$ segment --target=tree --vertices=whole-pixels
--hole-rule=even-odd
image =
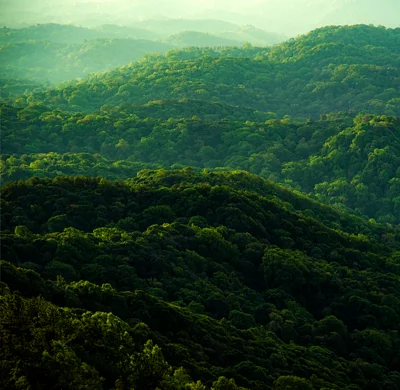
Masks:
[[[221,376],[223,377],[219,377],[217,381],[213,383],[213,388],[212,386],[211,390],[240,390],[240,388],[238,387],[233,379],[226,379],[228,378]]]
[[[313,386],[307,379],[294,376],[280,376],[274,383],[274,389],[277,390],[314,390]]]
[[[153,390],[159,386],[162,381],[166,380],[168,376],[172,374],[172,369],[164,359],[161,349],[150,340],[148,340],[145,345],[143,351],[132,356],[130,366],[131,371],[130,382],[136,388],[146,390]]]

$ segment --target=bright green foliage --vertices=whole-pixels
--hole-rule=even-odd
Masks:
[[[186,166],[219,170],[234,169],[246,170],[305,193],[322,202],[381,223],[398,223],[400,219],[400,123],[397,117],[359,115],[354,118],[343,115],[332,115],[322,120],[301,122],[289,120],[270,119],[263,122],[233,120],[177,119],[139,119],[128,107],[89,114],[70,114],[65,112],[49,111],[43,106],[32,106],[22,109],[3,106],[1,174],[6,181],[24,179],[34,176],[53,177],[60,175],[83,175],[102,176],[110,179],[131,177],[144,168],[178,168]],[[60,231],[68,222],[62,214],[49,222],[54,231]],[[174,105],[165,103],[157,114],[169,117],[169,107],[175,113]],[[253,113],[237,111],[237,116],[244,117]],[[38,138],[38,126],[42,129]]]

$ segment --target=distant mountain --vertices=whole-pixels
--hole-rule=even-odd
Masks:
[[[171,33],[171,35],[182,34],[188,38],[188,42],[195,38],[192,35],[189,39],[188,32],[192,33],[196,32],[200,33],[211,34],[227,40],[227,42],[217,46],[224,46],[239,45],[247,42],[257,46],[264,46],[279,43],[286,39],[283,35],[277,34],[257,28],[251,25],[240,26],[236,24],[224,22],[219,20],[186,20],[173,19],[169,20],[151,20],[134,24],[140,29],[147,29],[163,37],[167,33]],[[210,39],[210,46],[215,46]],[[208,46],[202,43],[201,46]],[[204,37],[204,42],[208,41]],[[182,38],[184,43],[186,38]]]
[[[192,46],[203,47],[210,47],[233,46],[240,46],[241,42],[220,37],[211,34],[192,31],[186,31],[170,36],[164,41],[178,47],[188,47]]]
[[[159,19],[161,20],[153,19],[149,19],[143,21],[134,23],[135,27],[148,30],[160,35],[166,36],[186,31],[194,31],[206,33],[212,33],[228,31],[234,31],[240,28],[238,25],[225,21],[213,19]]]
[[[181,20],[176,23],[172,20],[166,21],[154,21],[141,22],[140,27],[132,26],[103,25],[95,28],[85,28],[71,25],[49,24],[40,24],[20,29],[0,28],[0,77],[8,79],[24,79],[31,78],[38,82],[60,82],[84,77],[90,73],[103,72],[141,58],[146,54],[157,53],[164,53],[171,49],[191,46],[204,47],[240,46],[247,42],[264,47],[279,40],[279,36],[250,26],[240,27],[234,24],[212,20],[197,21]],[[191,26],[203,30],[213,29],[218,32],[212,34],[198,31],[184,31],[168,36],[165,32],[178,30]]]
[[[60,82],[84,77],[91,73],[103,72],[129,63],[153,52],[163,53],[175,47],[171,44],[146,40],[124,39],[98,39],[76,44],[60,43],[45,41],[32,41],[8,44],[0,46],[0,78],[23,79],[30,78],[40,82]]]
[[[362,23],[367,24],[384,25],[388,27],[400,27],[400,2],[397,0],[382,0],[378,1],[374,0],[336,0],[331,2],[330,1],[330,6],[325,15],[318,20],[318,23],[323,25],[330,24],[351,24]]]
[[[228,31],[216,33],[216,35],[222,37],[236,40],[242,43],[248,42],[256,46],[263,46],[275,44],[282,42],[287,38],[283,35],[272,33],[255,27],[251,25],[241,26],[239,30],[232,31]]]
[[[218,5],[203,10],[198,16],[204,18],[212,16],[240,24],[250,23],[261,28],[291,36],[297,35],[318,27],[337,24],[356,24],[360,23],[367,24],[383,25],[387,27],[400,27],[400,21],[398,16],[400,12],[400,2],[396,0],[333,0],[329,1],[323,0],[250,0],[245,2],[235,3],[236,7],[226,7]]]
[[[148,30],[131,27],[123,27],[115,25],[103,25],[99,27],[90,29],[77,26],[49,23],[51,24],[39,24],[19,29],[13,29],[5,27],[0,30],[0,44],[15,43],[33,41],[45,41],[74,44],[81,43],[86,40],[119,38],[124,39],[130,38],[135,39],[144,39],[155,40],[160,37],[156,34]]]
[[[194,1],[172,0],[104,0],[100,1],[86,0],[33,0],[29,1],[21,0],[10,1],[6,0],[0,0],[0,5],[2,12],[0,16],[0,25],[19,27],[35,23],[49,23],[54,22],[67,24],[72,23],[87,26],[97,26],[103,24],[131,25],[138,22],[143,26],[149,25],[148,20],[158,20],[155,24],[151,21],[152,27],[160,27],[164,22],[165,31],[160,32],[166,36],[185,31],[215,32],[215,29],[199,30],[194,24],[202,24],[204,20],[219,19],[238,25],[252,24],[259,28],[290,36],[294,36],[325,25],[342,24],[355,24],[359,23],[381,25],[388,27],[399,27],[400,2],[396,0],[251,0],[244,1],[236,0],[210,0]],[[179,25],[178,20],[199,19],[191,25]],[[180,31],[175,30],[172,25],[180,26]]]

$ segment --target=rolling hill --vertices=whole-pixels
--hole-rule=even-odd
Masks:
[[[57,83],[79,78],[83,78],[92,73],[102,72],[116,68],[141,58],[145,55],[155,52],[162,53],[172,49],[174,45],[166,43],[145,40],[125,39],[98,39],[72,45],[65,43],[42,41],[33,41],[9,44],[0,46],[0,77],[11,79],[29,79],[34,80],[38,83]]]
[[[241,46],[246,42],[263,46],[283,40],[283,38],[249,26],[245,28],[214,20],[193,22],[186,20],[181,20],[177,23],[170,21],[149,21],[143,24],[143,28],[131,26],[119,26],[110,24],[92,28],[87,28],[70,25],[48,24],[40,24],[20,29],[0,28],[0,77],[6,79],[23,80],[30,79],[42,84],[62,82],[88,76],[90,73],[103,72],[136,61],[147,54],[156,53],[164,53],[169,50],[190,46],[205,47]],[[191,26],[201,31],[191,31],[181,30]],[[173,29],[164,28],[164,25],[174,27]],[[208,28],[215,29],[217,33],[213,33]],[[222,35],[216,35],[219,31]],[[173,30],[174,34],[170,35]],[[7,92],[3,91],[6,96]]]
[[[42,106],[32,106],[22,109],[3,106],[1,176],[6,181],[25,179],[35,176],[50,177],[83,174],[99,175],[112,179],[125,179],[144,168],[168,168],[191,166],[200,169],[237,169],[246,170],[307,194],[315,199],[335,206],[343,211],[381,222],[396,224],[400,222],[400,123],[397,117],[367,115],[349,116],[331,115],[319,121],[292,121],[288,119],[280,120],[272,113],[255,112],[222,105],[183,100],[179,102],[157,101],[141,106],[126,105],[120,108],[106,107],[92,114],[52,111]]]
[[[12,347],[0,350],[2,386],[13,389],[15,381],[44,386],[59,384],[101,389],[129,385],[141,388],[180,389],[280,389],[295,385],[299,388],[361,389],[372,383],[383,389],[397,389],[398,379],[396,347],[400,341],[396,331],[399,318],[399,231],[369,225],[362,233],[349,233],[328,226],[337,223],[335,212],[327,208],[311,216],[310,204],[292,194],[290,200],[283,202],[271,186],[245,173],[196,174],[189,169],[181,171],[145,171],[127,182],[115,183],[84,177],[33,180],[6,185],[2,190],[2,262],[0,340],[15,340]],[[18,369],[12,377],[9,370],[19,359]]]
[[[65,25],[53,23],[47,23],[45,24],[38,24],[23,28],[18,29],[5,27],[0,30],[0,44],[22,43],[32,41],[46,41],[71,44],[79,44],[85,41],[100,39],[140,39],[155,40],[160,37],[156,34],[148,30],[131,27],[125,27],[114,25],[104,25],[94,28],[81,27],[72,25]]]
[[[347,27],[328,27],[314,31],[306,35],[271,48],[259,49],[255,48],[216,50],[205,49],[204,55],[198,50],[174,51],[162,56],[149,56],[140,61],[106,74],[92,76],[88,80],[74,84],[67,88],[56,88],[47,93],[30,96],[29,101],[55,105],[61,109],[80,110],[93,110],[107,104],[137,103],[144,104],[152,100],[178,100],[184,98],[210,101],[248,107],[260,111],[276,112],[280,116],[288,115],[299,118],[316,117],[330,112],[341,111],[393,115],[400,115],[399,92],[399,30],[360,25]]]
[[[241,42],[225,38],[219,37],[215,35],[207,33],[202,33],[194,31],[186,31],[180,33],[174,34],[169,37],[164,41],[178,47],[189,47],[193,46],[202,47],[212,47],[241,46]]]

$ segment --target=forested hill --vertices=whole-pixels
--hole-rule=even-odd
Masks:
[[[278,389],[399,389],[398,333],[400,290],[400,231],[352,221],[342,224],[347,233],[340,227],[332,228],[338,216],[293,194],[283,197],[279,189],[251,175],[242,173],[196,173],[186,168],[181,171],[144,171],[131,181],[115,183],[84,177],[28,180],[9,184],[2,188],[2,263],[0,341],[7,347],[0,349],[1,389],[61,387],[65,388],[118,389],[127,388],[173,390],[195,389],[199,390]]]
[[[140,39],[112,39],[97,39],[74,44],[31,40],[27,42],[12,43],[0,46],[0,78],[23,79],[28,78],[42,83],[47,82],[58,83],[68,80],[87,77],[91,73],[102,72],[116,68],[141,58],[145,55],[153,52],[164,53],[176,47],[171,44]]]
[[[104,25],[97,28],[88,28],[71,25],[66,25],[51,23],[46,24],[38,24],[23,28],[18,29],[3,27],[0,31],[0,44],[26,43],[30,41],[44,41],[57,43],[74,44],[79,44],[86,41],[101,39],[141,39],[154,40],[160,37],[149,30],[131,27],[122,27],[114,25]]]
[[[296,39],[291,39],[279,45],[274,46],[272,49],[273,56],[286,60],[290,59],[295,61],[303,56],[306,58],[311,54],[321,57],[324,54],[325,59],[331,63],[347,62],[368,63],[385,65],[383,56],[387,55],[391,58],[390,62],[399,65],[400,43],[400,28],[388,29],[383,27],[379,27],[363,25],[353,25],[351,26],[328,26],[317,29]],[[340,53],[340,49],[345,49],[345,52]]]
[[[283,41],[283,38],[251,26],[242,26],[216,21],[192,21],[186,20],[170,21],[149,21],[141,28],[137,26],[131,26],[104,25],[94,28],[87,28],[70,25],[48,24],[40,24],[20,29],[0,28],[0,77],[8,79],[32,79],[43,84],[50,83],[56,83],[86,77],[91,73],[104,72],[137,60],[149,53],[163,53],[174,48],[190,47],[211,47],[234,46],[239,47],[248,42],[262,47]]]
[[[177,102],[157,101],[141,106],[106,107],[91,114],[53,111],[41,105],[22,108],[2,106],[2,141],[1,174],[3,181],[25,179],[35,176],[54,177],[58,175],[82,175],[103,176],[109,179],[127,179],[143,168],[174,168],[188,166],[221,170],[235,169],[246,170],[305,193],[317,200],[334,205],[344,211],[383,223],[400,223],[400,123],[397,117],[359,115],[354,118],[344,115],[330,115],[318,121],[296,121],[288,119],[275,119],[273,113],[262,113],[221,104],[203,103],[197,101],[184,100]],[[246,118],[256,118],[252,122]]]
[[[337,111],[365,112],[392,115],[400,115],[400,79],[399,44],[400,30],[359,25],[343,27],[325,27],[270,49],[257,49],[251,48],[225,50],[221,52],[204,49],[204,56],[199,56],[199,49],[149,56],[140,61],[105,74],[93,76],[86,81],[73,84],[65,88],[56,88],[46,93],[30,95],[27,100],[31,102],[40,102],[68,110],[94,110],[106,104],[138,103],[143,104],[151,100],[188,98],[219,102],[233,105],[250,107],[257,110],[274,112],[281,116],[287,115],[305,118],[311,116],[318,117],[322,114]]]

